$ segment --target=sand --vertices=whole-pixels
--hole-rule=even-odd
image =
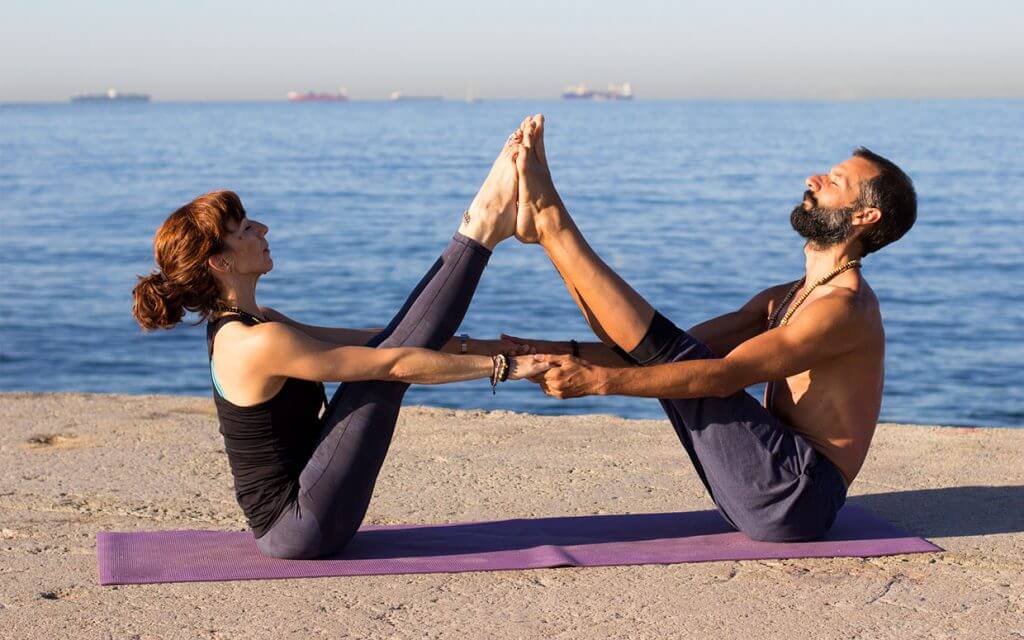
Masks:
[[[851,501],[939,544],[945,552],[865,559],[721,562],[677,565],[101,587],[96,577],[95,536],[100,530],[244,529],[210,398],[84,394],[0,393],[0,575],[0,638],[770,638],[1024,638],[1024,430],[881,425],[865,467],[851,489]],[[559,515],[670,511],[713,508],[666,420],[629,420],[601,415],[564,417],[406,407],[367,518],[368,523],[430,523]]]

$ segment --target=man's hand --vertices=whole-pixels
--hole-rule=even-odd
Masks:
[[[491,340],[485,339],[469,338],[467,345],[467,355],[481,355],[494,356],[500,354],[510,356],[531,355],[538,352],[527,344],[514,343],[503,339]],[[442,349],[445,353],[456,354],[461,354],[461,340],[457,337],[451,339]]]
[[[607,387],[610,370],[572,356],[556,355],[537,355],[536,359],[552,364],[551,368],[541,375],[530,378],[531,381],[538,383],[542,390],[550,396],[562,399],[604,394]]]
[[[533,339],[521,338],[502,333],[500,337],[501,341],[507,344],[509,349],[517,347],[529,349],[525,353],[550,354],[571,354],[571,346],[568,342],[552,341]]]

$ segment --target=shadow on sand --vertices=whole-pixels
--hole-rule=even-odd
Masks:
[[[733,531],[715,510],[680,513],[556,517],[396,528],[368,528],[361,531],[338,557],[351,560],[393,557],[399,548],[403,557],[512,551],[540,546],[565,546],[604,543],[625,543],[666,538],[714,535]],[[836,524],[821,542],[862,541],[912,535],[933,538],[1024,532],[1024,486],[968,486],[917,490],[855,496],[848,499],[848,505],[870,512],[885,522],[853,509],[845,509]]]
[[[849,497],[847,502],[866,509],[913,533],[927,538],[968,536],[992,534],[1024,532],[1024,486],[966,486],[893,492]]]

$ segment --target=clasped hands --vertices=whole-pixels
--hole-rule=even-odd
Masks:
[[[539,385],[543,392],[555,398],[564,399],[603,394],[607,393],[610,369],[594,364],[565,352],[566,348],[563,343],[548,341],[517,338],[503,334],[500,341],[508,347],[507,352],[516,355],[534,354],[534,359],[549,366],[541,373],[525,378]]]

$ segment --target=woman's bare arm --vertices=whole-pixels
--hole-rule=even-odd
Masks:
[[[492,357],[482,355],[453,355],[415,347],[379,348],[340,345],[316,339],[293,327],[281,322],[267,322],[249,328],[236,342],[232,351],[247,360],[247,368],[269,377],[281,376],[320,381],[351,381],[374,380],[397,381],[420,384],[439,384],[490,377],[493,369]],[[516,379],[536,375],[551,366],[530,356],[512,357],[513,368],[509,378]]]

